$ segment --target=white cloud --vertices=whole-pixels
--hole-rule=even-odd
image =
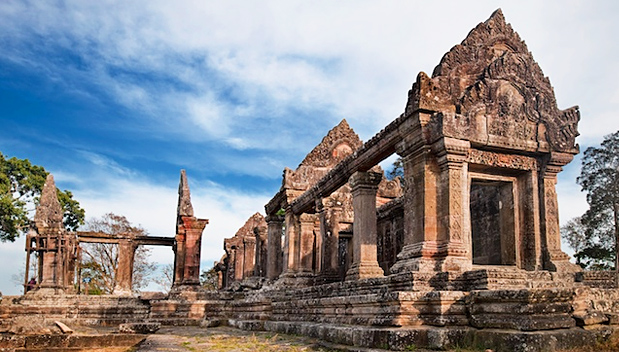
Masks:
[[[0,257],[2,257],[5,264],[0,271],[0,292],[4,295],[18,295],[23,293],[23,287],[17,286],[14,282],[14,278],[18,278],[20,282],[24,279],[20,276],[24,274],[25,266],[25,238],[21,237],[14,242],[1,243],[0,248]]]
[[[179,4],[166,1],[131,2],[117,1],[89,2],[71,1],[61,9],[51,2],[13,3],[2,10],[8,37],[15,36],[27,41],[32,32],[58,41],[81,56],[94,80],[115,95],[118,102],[164,120],[161,128],[197,138],[195,129],[178,127],[188,122],[211,137],[241,149],[254,147],[275,148],[274,144],[250,143],[256,135],[242,128],[254,118],[278,119],[289,109],[323,111],[326,128],[345,116],[367,139],[403,111],[407,92],[419,71],[431,72],[443,53],[463,39],[471,28],[488,17],[495,8],[502,5],[506,17],[523,36],[553,82],[561,82],[559,101],[567,106],[578,104],[594,116],[586,116],[591,127],[615,111],[616,102],[607,108],[598,107],[605,102],[594,96],[589,97],[595,107],[589,106],[582,96],[614,86],[619,74],[613,62],[617,49],[613,39],[619,30],[613,18],[582,1],[572,1],[569,6],[559,3],[479,1],[474,3],[455,1],[419,4],[406,1],[370,2],[271,2],[234,1],[223,3],[208,2]],[[115,68],[158,77],[162,82],[142,82],[111,73]],[[582,126],[583,139],[601,137],[599,129]],[[303,138],[304,124],[300,124],[294,139]],[[234,95],[231,107],[228,93],[221,94],[223,88]],[[272,137],[264,140],[273,140],[271,131],[260,131]],[[440,18],[428,14],[442,13]],[[602,71],[603,75],[590,74]]]

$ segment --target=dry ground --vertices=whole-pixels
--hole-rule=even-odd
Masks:
[[[331,352],[348,351],[371,352],[385,352],[385,350],[352,348],[344,346],[326,344],[315,339],[305,337],[265,332],[250,332],[228,327],[207,328],[209,329],[191,327],[164,327],[158,333],[151,335],[139,347],[132,349],[132,352],[158,351],[177,352],[193,351],[198,352],[292,352],[310,352],[314,351]],[[603,344],[592,342],[592,346],[560,352],[619,352],[619,336]],[[447,352],[485,352],[484,348],[472,349],[462,349],[458,348]],[[430,350],[421,349],[411,345],[409,351],[425,352]],[[116,350],[104,349],[100,352],[121,352]]]

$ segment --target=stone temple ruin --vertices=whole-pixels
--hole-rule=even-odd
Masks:
[[[65,230],[63,224],[63,211],[56,194],[56,188],[52,174],[48,175],[34,219],[35,227],[27,234],[26,245],[26,267],[24,287],[28,286],[30,254],[37,253],[38,263],[38,285],[32,288],[35,296],[45,296],[66,293],[76,293],[74,286],[77,260],[81,257],[79,243],[112,243],[118,245],[118,269],[115,275],[115,283],[114,294],[118,296],[132,296],[132,279],[134,258],[137,247],[141,245],[159,245],[172,247],[175,253],[173,288],[199,285],[201,236],[208,220],[194,218],[186,175],[182,169],[179,190],[179,195],[176,238],[149,236],[137,236],[133,234],[112,235],[98,232],[82,232],[72,233]]]
[[[200,236],[207,222],[193,216],[186,179],[182,173],[179,201],[177,234],[174,239],[140,238],[116,238],[117,243],[129,242],[127,253],[143,242],[175,246],[175,286],[168,298],[109,297],[93,297],[73,295],[68,291],[76,245],[82,239],[104,239],[104,235],[63,233],[55,206],[45,192],[36,216],[37,232],[29,234],[27,251],[39,251],[41,288],[0,307],[1,327],[7,327],[21,316],[36,312],[47,318],[75,324],[113,324],[144,321],[163,324],[212,326],[226,323],[240,328],[302,334],[341,344],[405,351],[410,346],[437,348],[473,345],[504,351],[543,351],[582,345],[614,332],[619,322],[619,293],[613,272],[584,272],[561,250],[556,185],[558,172],[580,151],[575,143],[580,115],[577,107],[558,109],[553,89],[524,43],[498,10],[444,56],[430,77],[421,71],[409,92],[404,112],[364,144],[343,119],[294,170],[285,168],[281,188],[265,207],[266,217],[255,213],[234,237],[224,240],[225,255],[215,267],[220,276],[220,291],[202,291],[198,285]],[[404,178],[388,181],[377,164],[396,153],[403,159]]]

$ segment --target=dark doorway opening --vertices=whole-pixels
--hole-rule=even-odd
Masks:
[[[470,206],[473,264],[488,265],[515,265],[515,221],[513,187],[513,182],[486,180],[472,180],[470,191]]]

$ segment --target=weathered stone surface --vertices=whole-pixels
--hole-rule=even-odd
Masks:
[[[120,333],[135,334],[150,334],[154,333],[160,329],[161,325],[160,323],[151,323],[146,322],[142,323],[128,323],[120,324],[118,330]]]
[[[224,240],[224,249],[226,253],[215,270],[221,271],[222,279],[222,284],[221,288],[232,288],[233,285],[240,287],[242,281],[251,277],[264,277],[266,273],[266,268],[267,262],[266,255],[268,243],[267,241],[268,225],[263,215],[256,213],[251,216],[232,238],[228,238]],[[253,286],[249,282],[248,286]]]
[[[69,327],[65,324],[59,321],[53,321],[63,334],[72,334],[74,331]]]
[[[585,326],[598,324],[607,323],[609,320],[608,316],[602,312],[598,311],[590,311],[586,313],[574,313],[573,316],[576,322],[576,325],[581,327]]]
[[[572,307],[572,302],[574,295],[572,290],[558,289],[524,289],[517,290],[473,291],[467,298],[467,306],[471,319],[471,325],[480,328],[491,328],[508,329],[528,331],[557,329],[574,327],[575,322],[571,315]]]
[[[101,348],[129,348],[134,347],[144,340],[145,336],[121,334],[106,334],[84,335],[47,335],[18,336],[0,336],[0,350],[13,351],[83,351]]]
[[[208,219],[200,219],[194,216],[190,198],[190,192],[185,170],[181,170],[181,175],[179,185],[179,194],[177,210],[177,217],[175,243],[174,248],[175,254],[174,269],[173,288],[172,293],[176,294],[180,286],[196,286],[200,284],[200,261],[202,237],[202,233],[205,227],[209,223]]]

